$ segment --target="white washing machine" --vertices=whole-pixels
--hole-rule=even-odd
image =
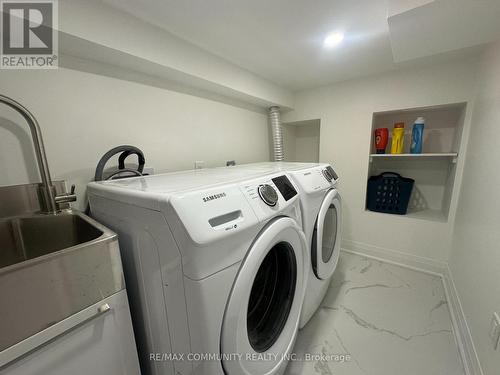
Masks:
[[[91,208],[94,217],[118,233],[133,316],[143,374],[172,374],[236,375],[279,374],[284,371],[296,337],[308,272],[307,245],[301,225],[301,215],[297,185],[282,172],[262,176],[262,171],[247,169],[216,168],[88,184],[88,191]]]
[[[299,327],[303,328],[317,310],[321,303],[328,289],[330,281],[338,262],[341,243],[340,239],[342,218],[342,211],[341,198],[336,188],[338,176],[329,164],[305,163],[270,162],[239,165],[239,169],[259,170],[263,172],[272,173],[279,171],[286,171],[298,186],[301,203],[303,230],[306,236],[309,249],[309,273]]]

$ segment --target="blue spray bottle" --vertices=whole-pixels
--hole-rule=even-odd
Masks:
[[[418,154],[422,153],[423,135],[424,128],[425,124],[425,119],[422,117],[418,117],[414,123],[412,133],[412,137],[410,151],[413,154]]]

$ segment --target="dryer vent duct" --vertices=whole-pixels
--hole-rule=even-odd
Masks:
[[[269,119],[271,127],[273,146],[273,153],[274,161],[284,161],[283,142],[283,137],[282,132],[280,112],[280,107],[274,106],[269,108]]]

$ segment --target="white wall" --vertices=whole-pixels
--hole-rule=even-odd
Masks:
[[[320,128],[319,123],[315,124],[299,126],[295,129],[296,140],[296,149],[295,153],[296,161],[311,162],[319,162],[319,152],[320,132]]]
[[[100,157],[112,147],[123,144],[132,144],[142,149],[146,157],[146,164],[155,168],[156,172],[192,168],[195,160],[204,160],[207,166],[225,166],[225,161],[235,159],[238,163],[264,161],[269,160],[268,134],[267,118],[265,114],[221,103],[145,85],[67,69],[37,71],[0,71],[0,93],[16,99],[28,108],[38,120],[42,129],[50,168],[54,179],[63,179],[76,184],[79,197],[79,207],[83,207],[84,202],[83,195],[86,183],[93,178],[95,167]],[[12,110],[0,105],[0,186],[39,181],[30,136],[24,120]]]
[[[495,375],[499,373],[500,365],[500,347],[494,352],[488,336],[489,326],[493,312],[500,312],[500,201],[499,197],[500,177],[499,169],[500,157],[500,42],[488,50],[480,63],[477,98],[474,105],[471,129],[462,186],[457,213],[450,264],[452,273],[480,361],[485,375]]]
[[[166,31],[110,6],[99,0],[59,0],[59,53],[102,62],[156,76],[158,80],[166,80],[173,81],[202,90],[227,96],[265,107],[276,105],[284,107],[292,107],[293,96],[291,92],[267,80]],[[64,59],[59,64],[65,65]]]
[[[380,214],[365,211],[366,182],[368,177],[368,171],[372,118],[374,112],[460,102],[470,102],[473,95],[477,60],[473,59],[452,63],[397,71],[374,77],[354,80],[325,87],[301,92],[296,97],[295,110],[284,115],[284,121],[297,121],[315,118],[321,119],[320,162],[331,162],[341,177],[340,189],[344,199],[344,246],[356,250],[376,250],[380,248],[406,253],[412,256],[430,258],[440,261],[446,261],[449,254],[453,221],[454,205],[450,210],[450,220],[446,223]],[[459,156],[457,176],[459,176],[463,163],[463,157]],[[469,114],[466,119],[466,124],[470,121]],[[457,181],[459,187],[460,178]]]
[[[296,162],[319,162],[320,123],[317,119],[310,121],[305,121],[298,124],[296,123],[292,124],[282,123],[284,152],[285,161]]]

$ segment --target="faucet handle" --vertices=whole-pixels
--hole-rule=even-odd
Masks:
[[[75,184],[72,184],[70,190],[70,192],[55,196],[55,201],[57,204],[73,202],[77,200],[77,197],[75,193],[76,188]]]

